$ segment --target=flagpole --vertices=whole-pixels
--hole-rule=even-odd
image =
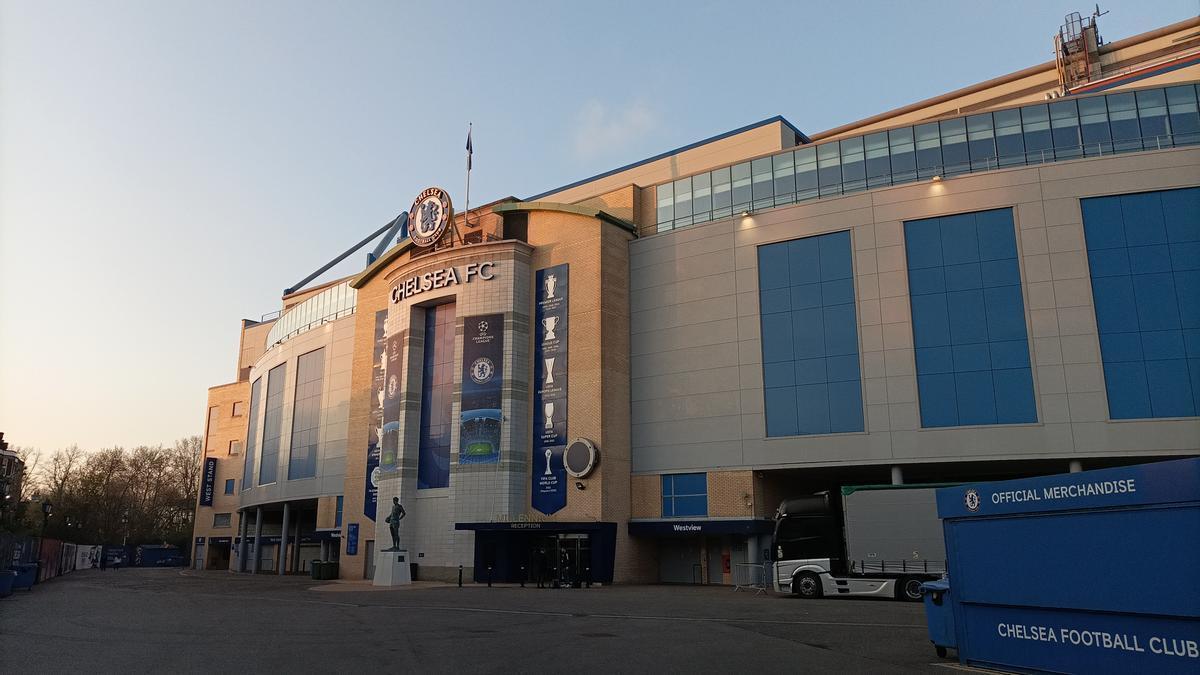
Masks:
[[[469,227],[469,202],[470,176],[472,165],[472,154],[471,139],[472,123],[469,122],[469,126],[467,146],[467,162],[465,200],[464,219],[464,224]]]

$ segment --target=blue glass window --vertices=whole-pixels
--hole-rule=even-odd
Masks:
[[[324,347],[302,355],[298,358],[295,395],[293,409],[293,424],[288,471],[289,480],[315,477],[319,442],[324,366]]]
[[[451,408],[453,400],[453,368],[455,321],[455,304],[449,303],[425,309],[425,324],[421,419],[418,456],[418,472],[417,481],[419,489],[449,487],[449,474],[451,423]]]
[[[707,486],[705,473],[693,473],[689,474],[667,474],[662,476],[662,514],[664,518],[675,517],[702,517],[707,516]]]
[[[339,528],[341,527],[343,517],[344,497],[340,495],[336,499],[335,522],[334,527]]]
[[[225,479],[224,495],[233,495],[235,490],[235,479]]]
[[[265,485],[276,482],[282,431],[282,422],[284,403],[284,390],[286,378],[286,362],[273,368],[268,372],[266,400],[264,410],[264,426],[261,457],[259,469],[259,485]]]
[[[1195,416],[1200,408],[1200,187],[1175,190],[1081,199],[1110,419],[1129,419]]]
[[[905,234],[920,408],[923,427],[1027,423],[1036,421],[1026,324],[1011,209],[1003,209],[905,222]]]
[[[761,246],[758,250],[761,319],[767,437],[864,431],[850,235],[847,231]]]
[[[253,478],[255,459],[259,436],[258,429],[258,424],[262,378],[260,377],[253,381],[250,398],[250,407],[248,418],[247,440],[242,483],[242,489],[246,490],[253,486]]]

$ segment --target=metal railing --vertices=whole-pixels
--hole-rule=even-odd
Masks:
[[[770,584],[770,563],[734,563],[732,567],[733,589],[736,592],[740,590],[753,590],[755,595],[760,593],[765,594]]]

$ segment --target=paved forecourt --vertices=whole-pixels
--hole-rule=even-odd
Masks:
[[[228,574],[130,569],[114,571],[81,571],[0,601],[0,672],[118,671],[148,672],[164,669],[198,672],[235,665],[241,671],[344,671],[384,667],[394,671],[451,672],[563,671],[612,672],[772,669],[851,672],[944,671],[927,640],[922,606],[885,601],[835,599],[811,601],[731,591],[729,587],[624,586],[574,590],[433,586],[420,585],[402,590],[382,591],[340,583],[326,592],[313,591],[320,583],[298,577],[232,577]]]

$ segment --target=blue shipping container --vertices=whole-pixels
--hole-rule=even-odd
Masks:
[[[1005,669],[1069,672],[1200,672],[1200,458],[940,489],[937,510],[944,524],[960,662]]]

